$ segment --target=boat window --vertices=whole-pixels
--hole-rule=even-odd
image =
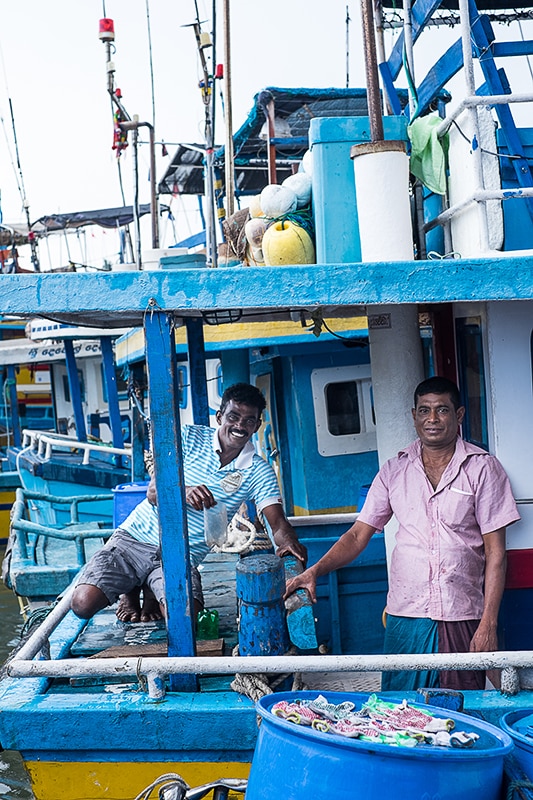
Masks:
[[[126,379],[124,378],[122,369],[117,368],[115,371],[117,392],[119,401],[121,400],[128,401],[128,384]],[[100,365],[101,377],[102,395],[104,403],[108,403],[107,384],[105,378],[104,366],[102,362]]]
[[[311,376],[317,440],[319,453],[324,456],[333,456],[376,450],[376,435],[370,369],[370,365],[355,365],[357,366],[333,367],[313,370]]]
[[[63,384],[63,390],[64,398],[65,402],[70,403],[71,401],[70,388],[68,378],[66,374],[62,376]],[[80,389],[81,398],[82,402],[85,402],[85,387],[83,374],[81,370],[78,370],[78,374]]]
[[[357,381],[329,383],[325,388],[328,431],[335,436],[353,434],[357,434],[361,432],[357,385]]]

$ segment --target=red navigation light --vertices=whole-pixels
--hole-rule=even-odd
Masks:
[[[224,68],[222,63],[220,63],[216,65],[215,74],[215,76],[214,74],[215,79],[223,79],[224,75]]]
[[[102,18],[99,22],[99,38],[103,41],[113,41],[115,37],[114,30],[114,21],[109,18]]]

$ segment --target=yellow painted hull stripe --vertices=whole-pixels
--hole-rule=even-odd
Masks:
[[[165,773],[178,773],[192,787],[204,784],[222,778],[248,778],[250,764],[238,762],[152,762],[130,763],[78,762],[51,762],[29,761],[25,765],[31,780],[32,790],[36,800],[131,800],[156,779]],[[232,799],[243,796],[230,793]]]

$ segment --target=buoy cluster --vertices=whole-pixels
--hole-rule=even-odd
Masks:
[[[312,180],[309,171],[300,171],[286,178],[281,185],[269,184],[256,196],[251,199],[249,206],[250,219],[245,223],[244,232],[247,242],[246,259],[249,265],[268,266],[315,263],[315,249],[312,236],[311,212]]]

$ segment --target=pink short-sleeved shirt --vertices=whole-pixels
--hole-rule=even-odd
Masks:
[[[435,491],[426,476],[421,459],[421,442],[417,440],[384,464],[372,484],[358,519],[380,530],[395,515],[399,525],[391,560],[387,611],[392,615],[451,621],[481,618],[483,608],[483,587],[485,563],[483,535],[507,526],[520,518],[506,473],[497,459],[479,448],[458,438],[455,452]]]

